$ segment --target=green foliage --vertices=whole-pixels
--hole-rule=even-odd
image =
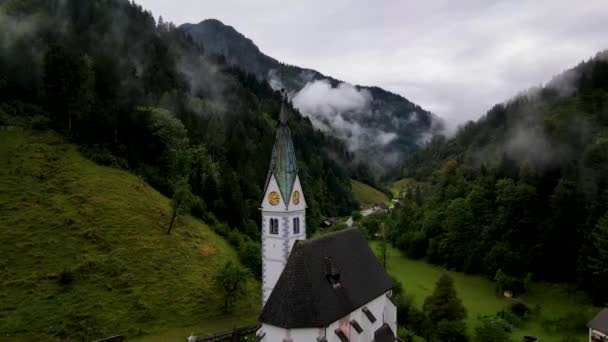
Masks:
[[[532,309],[525,303],[522,301],[515,301],[515,302],[509,305],[508,310],[515,315],[521,318],[525,318],[528,315],[532,313]]]
[[[580,312],[570,311],[563,315],[555,318],[547,318],[542,321],[542,326],[545,330],[561,334],[562,336],[579,334],[587,330],[587,323],[594,317],[585,312]]]
[[[479,319],[480,323],[475,329],[475,333],[473,341],[478,342],[511,342],[512,340],[509,335],[510,330],[508,330],[498,317],[483,317]]]
[[[186,215],[179,217],[180,228],[166,236],[166,225],[172,214],[170,199],[162,195],[139,177],[122,170],[100,166],[83,157],[76,145],[66,143],[57,133],[35,131],[15,132],[2,131],[0,135],[0,179],[2,186],[0,197],[0,250],[0,273],[5,277],[0,283],[0,312],[11,312],[0,319],[0,329],[5,339],[21,341],[95,340],[117,334],[133,339],[137,336],[159,333],[175,327],[196,326],[194,332],[215,332],[217,328],[230,329],[235,321],[254,323],[259,312],[259,282],[248,280],[247,299],[238,302],[233,311],[234,315],[222,315],[223,300],[212,284],[211,277],[228,259],[238,263],[236,250],[204,223]],[[188,336],[190,329],[178,336]]]
[[[499,269],[494,276],[494,280],[496,285],[496,289],[497,295],[502,296],[504,291],[508,291],[517,296],[518,295],[525,293],[526,289],[525,283],[526,283],[525,279],[517,279],[519,278],[509,276],[500,269]]]
[[[371,239],[376,239],[381,233],[381,226],[386,218],[388,216],[384,213],[375,213],[367,216],[363,217],[359,223],[365,230]]]
[[[423,337],[428,341],[433,335],[435,327],[434,324],[425,313],[425,312],[413,305],[411,305],[407,315],[408,319],[406,327],[417,335]]]
[[[179,177],[176,182],[174,186],[175,190],[173,195],[171,199],[171,205],[173,212],[170,222],[168,226],[167,234],[170,234],[174,224],[176,218],[181,215],[189,213],[190,208],[197,202],[198,198],[193,195],[190,190],[190,187],[186,179],[182,177]]]
[[[584,293],[569,293],[565,287],[539,282],[534,282],[531,291],[525,294],[526,304],[532,308],[532,313],[526,316],[524,324],[520,327],[515,327],[499,318],[504,327],[512,331],[512,340],[521,341],[524,335],[531,335],[538,336],[541,341],[558,341],[562,336],[558,333],[546,331],[541,327],[542,319],[562,316],[571,311],[584,313],[586,317],[593,317],[600,309],[590,305]],[[466,322],[469,329],[469,335],[473,337],[474,329],[478,324],[477,319],[482,316],[494,317],[501,310],[508,310],[510,305],[518,300],[509,299],[495,295],[495,284],[491,280],[479,275],[471,275],[452,271],[448,271],[454,282],[460,298],[467,311],[467,317]],[[389,256],[388,271],[402,284],[407,297],[412,299],[411,307],[420,311],[426,297],[432,295],[434,289],[433,285],[446,272],[444,268],[430,264],[422,260],[415,260],[406,257],[397,249],[390,247],[388,251]],[[421,333],[409,326],[410,316],[399,314],[398,319],[407,318],[408,322],[404,322],[407,329],[414,332],[419,336],[425,338],[424,329]],[[586,332],[582,331],[574,335],[580,340],[584,340]],[[374,241],[371,244],[375,252],[378,253],[378,243]],[[431,326],[427,332],[432,332],[435,328]]]
[[[244,290],[249,273],[249,271],[241,266],[229,260],[225,263],[223,268],[219,269],[213,277],[213,282],[216,288],[223,293],[224,301],[224,312],[227,312],[232,309],[236,301],[244,296],[245,294]]]
[[[86,2],[74,0],[26,1],[9,0],[2,5],[3,18],[0,30],[8,42],[0,52],[0,123],[23,127],[43,128],[47,125],[65,133],[96,161],[136,172],[163,194],[173,196],[176,177],[187,177],[192,193],[199,198],[192,210],[192,214],[205,219],[213,217],[257,241],[259,229],[251,224],[259,224],[259,201],[271,153],[281,96],[268,83],[237,69],[229,67],[221,60],[199,48],[184,32],[167,23],[156,23],[149,12],[133,2],[116,0]],[[299,173],[308,207],[306,226],[310,234],[316,230],[322,216],[333,217],[346,215],[355,209],[347,167],[353,158],[343,143],[314,129],[310,121],[288,105],[291,112],[289,123],[299,163]],[[179,165],[185,155],[191,155],[190,175],[183,174]],[[14,30],[13,25],[28,22],[27,30]]]
[[[438,341],[447,342],[465,342],[469,341],[467,334],[467,328],[465,322],[461,320],[455,321],[442,320],[438,323],[436,328],[435,335]]]
[[[443,274],[436,283],[435,288],[431,296],[427,297],[424,303],[424,310],[433,322],[439,322],[443,320],[452,321],[457,321],[465,319],[467,315],[466,310],[458,296],[454,287],[454,281],[449,275]]]
[[[412,214],[411,208],[401,208],[414,221],[400,223],[394,241],[400,249],[417,258],[425,257],[434,264],[446,266],[451,269],[494,277],[500,269],[506,277],[498,287],[521,295],[529,289],[531,280],[575,284],[590,295],[596,305],[605,305],[608,273],[599,269],[608,262],[602,260],[602,238],[595,238],[591,232],[608,209],[608,154],[607,131],[608,95],[605,84],[606,69],[605,52],[557,77],[543,87],[521,94],[507,102],[493,107],[479,121],[467,123],[450,139],[435,137],[422,150],[412,153],[405,163],[403,183],[398,190],[422,183],[424,190]],[[569,85],[571,91],[563,91],[564,82]]]

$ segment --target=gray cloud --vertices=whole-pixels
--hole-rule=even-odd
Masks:
[[[309,117],[318,128],[336,133],[346,140],[351,151],[356,151],[369,146],[370,144],[384,146],[388,144],[398,137],[395,133],[387,132],[377,129],[363,127],[353,118],[373,115],[370,106],[373,97],[367,89],[358,89],[349,83],[341,83],[333,88],[328,80],[310,81],[299,91],[291,95],[292,103],[300,112]],[[271,83],[275,84],[278,82],[271,77]]]
[[[380,5],[375,0],[296,1],[262,0],[253,2],[248,0],[182,0],[170,2],[162,0],[136,0],[143,6],[175,23],[198,22],[206,18],[217,18],[234,27],[250,38],[267,54],[287,63],[316,69],[323,73],[356,84],[377,85],[397,93],[445,118],[452,129],[467,120],[478,118],[495,103],[503,102],[521,90],[549,81],[552,76],[608,47],[608,2],[601,0],[588,0],[582,5],[563,0],[526,1],[438,0],[422,2],[387,0]]]

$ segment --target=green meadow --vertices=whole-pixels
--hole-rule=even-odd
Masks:
[[[406,293],[413,296],[415,304],[421,308],[425,298],[432,293],[435,283],[442,273],[447,273],[454,279],[457,292],[468,312],[467,325],[472,334],[479,315],[489,315],[494,314],[509,305],[512,299],[507,299],[496,295],[494,283],[485,277],[469,275],[457,272],[448,271],[441,267],[431,265],[423,261],[408,259],[401,252],[394,248],[390,248],[388,252],[388,259],[387,263],[388,271],[401,282]],[[530,335],[539,337],[541,342],[558,342],[564,337],[557,333],[545,331],[541,324],[543,319],[561,317],[571,312],[576,312],[584,315],[590,319],[600,310],[588,304],[586,297],[581,294],[569,294],[560,286],[543,283],[535,283],[527,294],[520,298],[531,307],[539,305],[541,309],[539,317],[533,317],[520,328],[516,328],[512,334],[512,340],[517,341],[523,341],[523,336]],[[581,326],[580,333],[572,337],[582,342],[587,340],[586,326]],[[373,242],[372,246],[377,250],[377,243]]]
[[[364,208],[368,208],[377,203],[389,203],[390,199],[386,195],[380,191],[368,185],[353,179],[351,180],[353,195],[356,201]]]
[[[251,280],[246,294],[232,314],[222,314],[222,297],[212,285],[212,275],[227,260],[238,262],[236,252],[206,224],[189,216],[180,218],[171,235],[165,234],[171,213],[169,200],[145,183],[141,178],[121,170],[100,166],[83,157],[75,146],[52,132],[6,132],[0,132],[0,261],[0,340],[15,341],[92,340],[113,335],[124,335],[130,338],[150,336],[150,341],[162,341],[163,334],[175,335],[164,340],[179,341],[191,334],[212,332],[255,321],[260,306],[259,283]]]

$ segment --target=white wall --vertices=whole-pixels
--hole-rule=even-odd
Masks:
[[[376,318],[375,322],[371,323],[362,311],[363,307],[359,308],[342,319],[349,321],[354,318],[364,330],[360,335],[352,326],[348,325],[349,330],[347,334],[352,342],[370,342],[373,340],[374,332],[378,329],[385,323],[389,325],[395,334],[397,329],[396,314],[396,307],[388,298],[389,291],[370,302],[365,305],[373,314]],[[325,333],[328,342],[340,342],[339,337],[333,332],[339,327],[340,319],[325,328],[321,329],[316,328],[296,329],[283,329],[278,327],[263,323],[260,332],[265,331],[266,335],[262,341],[271,342],[281,342],[285,339],[290,339],[294,342],[315,342],[317,337],[321,336]]]

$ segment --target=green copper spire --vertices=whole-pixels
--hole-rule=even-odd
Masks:
[[[287,112],[285,104],[285,100],[283,100],[281,106],[281,111],[279,117],[279,124],[277,125],[276,138],[273,150],[269,169],[266,180],[265,189],[267,187],[272,175],[274,175],[279,187],[283,200],[287,206],[290,201],[290,197],[297,174],[297,165],[294,147],[291,137],[289,128],[287,124]]]

